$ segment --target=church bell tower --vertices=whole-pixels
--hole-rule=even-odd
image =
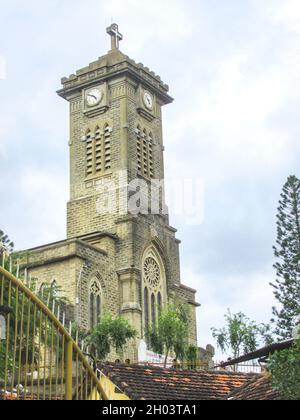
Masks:
[[[176,238],[176,230],[169,225],[168,213],[164,204],[164,191],[160,188],[154,200],[159,204],[157,212],[149,211],[149,199],[143,211],[137,213],[131,212],[128,203],[133,192],[129,186],[142,183],[151,190],[150,185],[164,181],[164,152],[162,122],[162,107],[172,102],[167,85],[162,82],[161,78],[142,64],[135,62],[119,50],[119,43],[123,38],[116,23],[106,29],[111,39],[111,49],[107,54],[68,77],[62,79],[62,89],[57,93],[70,103],[70,198],[67,211],[67,240],[76,239],[103,250],[110,256],[111,269],[115,272],[118,278],[118,289],[110,299],[119,307],[118,311],[133,324],[142,339],[147,324],[156,322],[160,311],[168,302],[172,296],[192,306],[189,334],[190,342],[196,345],[195,291],[181,284],[179,256],[179,242]],[[107,200],[114,204],[109,211],[103,211],[103,205]],[[102,189],[107,186],[105,194]],[[131,356],[136,359],[136,353]]]

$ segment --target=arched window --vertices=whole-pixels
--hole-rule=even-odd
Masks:
[[[143,160],[142,158],[143,164],[143,175],[147,177],[148,175],[148,153],[147,136],[147,132],[144,128],[143,133],[142,150],[142,154]]]
[[[45,297],[44,294],[45,296],[48,287],[46,283],[42,283],[40,286],[39,291],[39,295],[40,293],[41,298]]]
[[[92,292],[90,295],[90,327],[92,330],[95,326],[95,310],[94,295]]]
[[[97,322],[98,321],[101,315],[101,298],[99,294],[97,297],[96,308],[97,318]]]
[[[87,176],[92,176],[94,172],[94,168],[93,155],[94,151],[92,135],[90,130],[88,130],[86,134],[86,172]]]
[[[166,275],[163,261],[159,253],[155,247],[152,244],[145,252],[143,256],[142,275],[142,289],[141,291],[143,299],[143,311],[144,327],[146,331],[147,324],[157,324],[158,318],[162,311],[167,301],[167,292]]]
[[[101,131],[98,125],[95,130],[95,149],[94,153],[95,157],[95,163],[94,174],[100,173],[102,170],[102,155],[103,157],[102,144]]]
[[[156,323],[156,307],[155,296],[153,293],[151,296],[151,308],[152,320],[152,324],[155,325]]]
[[[111,170],[111,138],[112,128],[107,124],[105,124],[103,131],[97,125],[94,132],[89,129],[86,134],[85,140],[86,142],[86,176],[89,177],[101,175],[110,170]]]
[[[144,177],[149,178],[154,178],[154,167],[153,146],[154,142],[152,133],[148,134],[146,129],[142,130],[138,124],[136,131],[137,141],[137,156],[138,174]]]
[[[139,125],[138,126],[136,131],[137,139],[137,156],[138,174],[141,175],[142,175],[143,172],[142,167],[142,156],[141,139],[141,129]]]
[[[148,153],[149,171],[149,177],[153,179],[154,177],[154,169],[153,152],[153,138],[152,133],[149,133],[148,144]]]
[[[157,297],[158,313],[160,317],[162,310],[162,297],[160,291],[157,296]]]
[[[105,172],[110,170],[111,168],[111,134],[112,130],[107,123],[104,128],[104,170]]]
[[[56,280],[53,280],[51,284],[51,290],[52,296],[53,298],[57,298],[58,296],[58,285]]]
[[[90,328],[91,330],[96,327],[100,319],[101,313],[101,308],[102,304],[101,297],[101,286],[98,280],[94,279],[92,281],[90,285],[89,302],[90,324]]]
[[[149,326],[149,294],[148,289],[149,288],[145,287],[144,292],[144,316],[145,328],[146,330]]]

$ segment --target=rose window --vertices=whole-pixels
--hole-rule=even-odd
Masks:
[[[144,266],[144,274],[145,278],[149,285],[153,287],[157,287],[159,285],[160,281],[160,270],[159,266],[156,261],[152,257],[148,257],[145,261]]]

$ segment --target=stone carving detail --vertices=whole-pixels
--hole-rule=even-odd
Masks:
[[[160,282],[160,269],[158,264],[153,257],[149,257],[145,260],[144,267],[144,275],[147,282],[150,286],[154,287],[154,288],[158,286]]]
[[[90,292],[95,296],[101,295],[101,289],[99,284],[95,279],[91,284],[90,288]]]

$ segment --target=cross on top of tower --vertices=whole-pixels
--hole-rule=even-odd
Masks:
[[[123,40],[123,35],[119,32],[118,25],[114,23],[109,27],[107,28],[107,32],[111,37],[111,50],[114,50],[119,49],[119,41]]]

